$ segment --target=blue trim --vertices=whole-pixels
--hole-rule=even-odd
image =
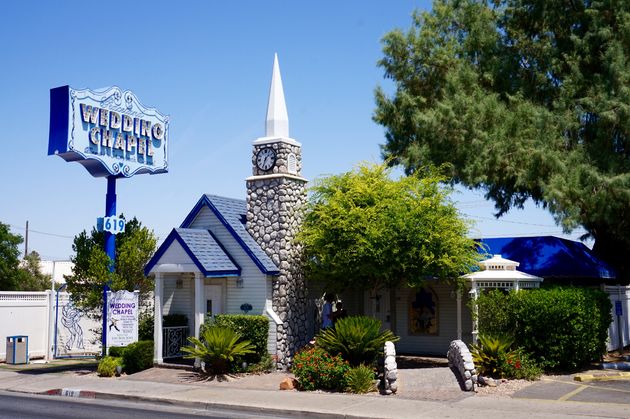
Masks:
[[[208,272],[207,271],[198,259],[178,233],[176,231],[176,235],[175,239],[182,247],[186,253],[201,272],[206,276]]]
[[[269,275],[279,275],[279,270],[268,270],[236,232],[228,221],[223,216],[205,194],[203,195],[181,225],[180,228],[188,228],[194,220],[203,206],[206,205],[226,228],[237,242],[243,248],[247,255],[251,258],[262,273]]]
[[[157,251],[145,266],[144,271],[144,276],[148,276],[151,270],[163,255],[170,245],[173,239],[172,235],[176,234],[176,229],[172,229],[172,230],[167,237],[163,243],[158,249]]]
[[[208,232],[215,241],[217,244],[225,254],[238,270],[240,275],[241,271],[241,267],[240,266],[232,257],[227,250],[223,245],[212,232],[213,231],[207,230]]]
[[[205,277],[211,277],[240,276],[241,272],[240,268],[233,260],[220,243],[212,236],[220,247],[236,267],[237,271],[231,270],[214,270],[210,271],[206,270],[202,264],[185,242],[175,228],[169,234],[154,256],[151,259],[145,267],[145,275],[148,275],[153,268],[172,244],[174,240],[179,243],[198,269],[203,273]]]
[[[69,86],[68,85],[50,89],[50,117],[49,134],[48,155],[54,155],[56,150],[59,155],[68,152],[68,141],[69,119],[68,113],[69,109]]]

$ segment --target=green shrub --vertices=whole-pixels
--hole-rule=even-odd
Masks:
[[[124,369],[127,374],[131,374],[153,367],[153,355],[154,345],[153,341],[138,341],[127,346],[123,352],[122,362],[123,360]]]
[[[275,362],[269,353],[265,353],[259,362],[254,364],[249,364],[245,371],[245,372],[255,374],[259,374],[271,372],[275,370],[276,366]]]
[[[236,332],[245,340],[249,341],[254,346],[253,353],[240,357],[236,360],[240,364],[243,360],[250,364],[258,364],[264,357],[268,355],[267,342],[268,344],[269,322],[266,316],[258,315],[232,314],[218,314],[212,319],[208,318],[200,330],[200,337],[204,330],[209,327],[222,327],[230,329]]]
[[[347,388],[349,392],[357,394],[362,394],[374,391],[376,391],[376,387],[375,380],[376,376],[374,370],[368,366],[360,365],[360,366],[352,368],[347,372],[346,376]]]
[[[169,314],[164,316],[163,315],[163,320],[162,327],[179,327],[188,326],[188,317],[184,314]]]
[[[111,377],[115,375],[116,371],[116,367],[121,365],[121,361],[119,357],[107,356],[102,358],[99,363],[97,367],[97,373],[102,377]]]
[[[381,323],[378,319],[362,316],[351,316],[337,320],[334,328],[323,329],[317,336],[316,340],[316,344],[331,354],[339,354],[353,366],[358,366],[362,364],[371,365],[376,359],[379,354],[383,352],[384,345],[386,341],[396,342],[400,339],[389,330],[381,332]]]
[[[517,379],[535,380],[539,379],[542,373],[542,369],[521,349],[518,349],[509,353],[501,354],[499,358],[499,368],[502,378]]]
[[[478,345],[471,345],[471,351],[476,368],[480,375],[498,378],[535,380],[539,378],[542,373],[541,369],[536,363],[526,352],[519,348],[512,351],[514,339],[506,336],[495,337],[480,335]]]
[[[295,377],[298,381],[301,389],[309,391],[320,389],[325,390],[335,390],[344,391],[347,385],[346,375],[350,368],[349,364],[340,356],[332,356],[320,347],[313,347],[299,352],[294,356],[292,370]]]
[[[142,341],[143,340],[154,340],[154,316],[151,312],[150,314],[143,314],[140,316],[138,328],[138,340]]]
[[[108,353],[110,357],[117,357],[119,358],[123,356],[123,353],[126,348],[127,347],[109,347]]]
[[[471,351],[474,363],[476,368],[481,375],[499,378],[503,376],[501,369],[502,366],[501,361],[502,357],[511,352],[510,349],[514,343],[514,339],[506,336],[500,336],[494,337],[487,335],[478,335],[478,344],[471,345]]]
[[[545,370],[573,369],[599,359],[606,351],[607,332],[611,321],[611,304],[606,294],[599,290],[573,287],[540,289],[506,293],[495,291],[482,294],[477,301],[479,317],[479,330],[481,334],[494,335],[508,330],[515,331],[515,344],[533,357],[534,361]]]
[[[188,358],[199,358],[205,363],[206,371],[215,374],[224,374],[228,372],[231,365],[235,360],[236,357],[252,353],[254,348],[250,341],[242,340],[240,334],[230,329],[222,327],[209,327],[204,330],[199,339],[195,337],[189,337],[188,341],[193,345],[180,348],[182,351],[188,354],[183,357]]]

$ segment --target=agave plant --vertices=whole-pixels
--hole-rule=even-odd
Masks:
[[[499,336],[479,335],[477,344],[471,346],[471,351],[475,365],[481,374],[491,376],[498,377],[501,375],[500,364],[500,357],[509,353],[514,342],[514,338],[505,335]]]
[[[317,345],[321,347],[331,354],[340,354],[350,365],[355,367],[363,364],[370,365],[376,358],[379,353],[383,351],[384,343],[388,341],[396,342],[400,339],[389,330],[381,331],[381,323],[378,319],[362,316],[352,316],[340,319],[336,322],[335,327],[322,330],[318,335],[316,339]]]
[[[255,352],[254,347],[251,342],[246,340],[240,341],[241,335],[228,328],[220,327],[210,327],[202,331],[201,339],[194,337],[189,337],[188,341],[192,344],[181,348],[182,351],[186,353],[185,358],[199,358],[206,364],[206,371],[215,374],[224,374],[229,371],[230,363],[233,362],[235,357]]]

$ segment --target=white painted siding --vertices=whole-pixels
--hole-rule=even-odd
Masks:
[[[408,334],[408,308],[410,295],[414,291],[406,287],[396,291],[396,334],[402,338],[396,345],[397,352],[401,353],[434,355],[445,356],[451,341],[457,339],[457,302],[453,287],[446,284],[434,283],[427,285],[435,291],[438,301],[438,321],[439,327],[437,336],[412,336]],[[471,341],[472,320],[466,292],[462,299],[462,339],[467,342]]]
[[[182,268],[191,270],[189,272],[195,272],[199,270],[187,253],[185,251],[179,242],[173,241],[172,243],[164,253],[160,259],[158,260],[157,265],[162,264],[177,264],[182,265]]]
[[[225,312],[231,314],[241,314],[240,306],[244,303],[250,303],[253,308],[250,314],[264,314],[265,301],[267,290],[267,281],[266,277],[254,263],[244,250],[227,229],[207,207],[203,207],[189,228],[209,229],[241,269],[241,277],[243,280],[243,287],[239,289],[236,285],[236,277],[230,277],[226,278],[227,287]]]
[[[237,287],[237,277],[227,277],[223,279],[225,285],[224,312],[228,314],[239,314],[243,313],[240,308],[242,304],[247,303],[252,304],[252,310],[249,314],[265,315],[269,317],[265,311],[266,302],[271,300],[272,277],[265,275],[255,264],[250,257],[227,229],[208,208],[204,206],[190,225],[190,228],[206,229],[211,231],[227,252],[241,269],[242,287]],[[269,325],[268,350],[272,355],[276,354],[276,323],[270,318]]]

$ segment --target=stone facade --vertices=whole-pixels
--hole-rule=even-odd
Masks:
[[[460,340],[455,340],[451,342],[447,355],[449,367],[454,368],[458,375],[466,391],[474,391],[474,386],[477,382],[477,372],[473,360],[472,355],[464,342]]]
[[[291,364],[293,353],[307,342],[306,324],[307,290],[301,266],[301,247],[294,241],[301,224],[303,211],[306,203],[306,180],[300,177],[301,165],[300,146],[280,141],[272,143],[254,146],[252,158],[253,176],[247,180],[247,230],[278,267],[280,274],[272,280],[272,307],[283,323],[277,326],[277,356],[279,369],[287,369]],[[264,173],[256,166],[255,159],[257,152],[264,147],[272,147],[276,152],[276,161],[274,167]],[[288,159],[290,154],[295,154],[297,167],[296,173],[288,173]]]

